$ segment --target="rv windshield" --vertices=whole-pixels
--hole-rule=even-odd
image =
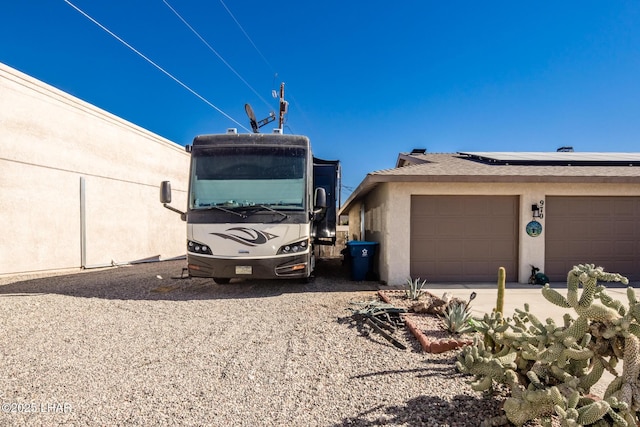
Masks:
[[[252,146],[250,147],[215,147],[201,149],[193,153],[192,161],[189,205],[191,209],[208,209],[219,207],[229,209],[251,207],[275,207],[279,210],[304,210],[305,166],[306,151],[302,147]]]

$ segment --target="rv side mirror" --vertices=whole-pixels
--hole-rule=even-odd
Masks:
[[[314,209],[318,211],[322,210],[327,208],[327,200],[326,191],[323,187],[319,187],[315,189],[314,200]]]
[[[172,211],[180,214],[182,221],[186,221],[187,214],[173,207],[168,205],[171,201],[172,197],[171,196],[171,186],[170,181],[162,181],[160,188],[160,201],[164,207]]]
[[[166,204],[171,203],[171,185],[170,181],[163,181],[161,182],[160,191],[160,201],[161,203]]]

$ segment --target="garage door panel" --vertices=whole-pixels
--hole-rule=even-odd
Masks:
[[[593,263],[603,267],[607,271],[620,273],[632,280],[640,280],[640,201],[640,197],[565,197],[555,196],[547,198],[545,205],[545,272],[551,281],[564,281],[569,270],[575,265],[582,263]]]
[[[599,217],[609,217],[614,213],[612,207],[605,204],[595,204],[589,208],[590,212],[590,217],[598,218]],[[584,213],[584,208],[583,211]]]
[[[446,274],[449,272],[461,271],[464,269],[464,265],[461,261],[457,260],[450,260],[446,261],[441,261],[437,266],[436,271],[440,274]]]
[[[437,247],[431,244],[433,240],[427,239],[412,239],[411,244],[411,253],[415,255],[415,259],[423,260],[426,259],[433,259],[437,252]]]
[[[517,213],[517,204],[495,203],[488,201],[485,209],[491,217],[498,217],[515,218]]]
[[[614,224],[610,218],[606,221],[608,222],[594,221],[589,230],[584,230],[591,238],[596,239],[609,239],[614,233],[615,228]]]
[[[411,271],[433,271],[436,267],[436,266],[435,262],[421,261],[420,262],[412,261],[410,264]],[[420,277],[420,274],[416,275],[412,274],[411,276],[414,278]]]
[[[514,252],[514,248],[509,244],[512,242],[503,241],[498,242],[492,242],[484,247],[490,249],[491,259],[503,260],[503,262],[507,263],[514,259],[518,255]]]
[[[459,241],[446,241],[446,240],[439,243],[437,247],[436,255],[439,259],[444,260],[454,260],[458,259],[460,255],[464,252],[464,247],[463,242]]]
[[[635,235],[638,231],[639,224],[638,224],[632,219],[626,219],[620,220],[614,223],[612,232],[616,233],[616,235],[623,237],[626,235],[630,236],[627,238],[631,239],[630,235],[631,236]]]
[[[471,258],[478,259],[482,259],[486,257],[487,250],[487,246],[486,242],[481,241],[477,240],[473,240],[465,242],[463,249],[463,254],[465,259]]]
[[[501,220],[496,220],[489,222],[489,226],[487,228],[487,233],[495,239],[499,239],[512,241],[514,237],[512,229],[513,230],[517,229],[517,224],[515,220],[511,218],[505,218]]]
[[[466,224],[462,230],[458,230],[458,236],[461,232],[470,240],[481,240],[486,242],[487,236],[491,236],[496,239],[510,239],[514,236],[508,230],[505,230],[505,222],[489,221],[488,222],[481,224],[470,223]],[[464,222],[466,218],[458,218],[458,222]]]
[[[412,277],[422,277],[432,282],[471,281],[496,281],[498,268],[503,265],[507,270],[507,280],[514,281],[517,277],[517,236],[518,198],[514,196],[413,196],[411,207],[411,241],[410,268]],[[435,215],[424,215],[426,211],[438,213]],[[430,227],[426,227],[424,222],[430,222]]]
[[[593,229],[594,225],[597,221],[594,219],[588,220],[584,218],[577,218],[570,216],[564,218],[565,221],[571,221],[571,228],[567,230],[566,223],[561,223],[560,226],[559,231],[563,230],[569,235],[577,238],[583,234],[590,229]],[[547,216],[548,219],[548,213]]]
[[[624,271],[625,270],[630,270],[636,267],[636,262],[635,262],[632,260],[627,260],[625,261],[619,261],[617,264],[617,268]]]
[[[422,215],[427,216],[432,216],[437,215],[437,205],[432,204],[427,200],[417,198],[414,204],[412,200],[412,213],[418,216]]]
[[[551,272],[560,272],[555,275],[553,279],[551,277],[550,280],[555,281],[563,281],[567,278],[568,269],[564,274],[560,273],[565,270],[566,260],[546,260],[545,263],[546,271]],[[571,265],[577,265],[576,263]],[[548,278],[550,276],[547,274]]]
[[[459,235],[462,230],[463,235],[470,239],[477,238],[487,233],[484,229],[486,226],[485,224],[481,225],[474,223],[465,221],[458,217],[456,220],[458,224],[458,228],[463,228],[455,232]]]
[[[620,202],[615,204],[613,208],[613,212],[616,216],[620,216],[625,217],[623,216],[632,217],[637,216],[640,212],[638,212],[638,208],[637,204],[632,200],[621,200]]]
[[[563,212],[566,212],[567,215],[576,218],[580,218],[581,214],[585,207],[581,204],[578,204],[571,200],[561,200],[561,205],[557,208]],[[546,205],[547,211],[547,215],[548,213],[549,205],[548,200]]]
[[[413,237],[420,238],[427,236],[427,237],[433,235],[437,231],[433,222],[427,219],[420,222],[421,225],[412,231]]]
[[[588,260],[591,255],[593,251],[591,245],[592,241],[584,241],[576,240],[568,248],[572,253],[574,257],[577,257],[577,259]]]
[[[547,262],[554,260],[560,254],[569,253],[569,247],[574,244],[566,241],[555,242],[552,246],[546,245],[545,252],[548,259]],[[544,233],[553,233],[548,228]]]
[[[437,216],[449,215],[453,213],[456,214],[461,213],[463,208],[462,204],[463,201],[453,197],[444,196],[439,198],[439,199],[435,204],[437,207],[437,211],[436,209]]]
[[[484,262],[482,263],[470,262],[465,264],[463,271],[465,278],[464,280],[470,282],[485,281],[489,281],[494,282],[497,277],[497,271],[501,265],[498,263],[488,263]],[[460,280],[459,275],[457,280]]]
[[[628,241],[620,241],[615,243],[613,246],[613,253],[616,257],[633,256],[633,254],[638,252],[638,242]]]
[[[602,259],[612,255],[615,253],[615,242],[609,241],[598,241],[596,242],[592,242],[590,249],[594,257]]]
[[[484,274],[491,273],[487,267],[487,264],[484,262],[478,262],[470,261],[465,264],[465,272],[467,276],[471,276],[475,274],[479,274],[480,275]],[[493,273],[495,274],[497,272],[497,268]]]
[[[429,274],[411,274],[412,278],[421,278],[433,283],[435,277],[440,277],[450,279],[450,280],[439,279],[436,281],[445,281],[456,280],[455,278],[463,271],[465,266],[462,262],[455,260],[450,261],[436,262],[412,262],[411,267],[412,271],[422,271],[429,272]]]
[[[460,236],[460,230],[461,226],[457,218],[448,217],[437,222],[436,223],[437,217],[433,217],[431,220],[433,221],[434,225],[436,225],[434,233],[437,236],[445,238],[455,238]]]

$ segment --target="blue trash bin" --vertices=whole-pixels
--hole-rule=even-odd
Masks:
[[[373,259],[378,242],[358,241],[349,241],[347,244],[351,261],[351,279],[355,281],[361,281],[366,280],[368,273],[372,272],[373,263]]]

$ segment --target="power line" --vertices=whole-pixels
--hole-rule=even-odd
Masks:
[[[297,99],[292,95],[290,95],[290,97],[298,110],[299,110],[302,116],[306,122],[310,125],[313,130],[314,128],[313,123],[306,114],[304,110],[297,101]]]
[[[222,5],[228,13],[245,36],[266,64],[271,70],[274,74],[274,82],[277,74],[273,67],[262,53],[254,42],[224,2],[223,0],[219,0]],[[297,101],[294,97],[290,95],[296,106],[300,111],[305,120],[312,125],[312,122],[308,118],[306,114]]]
[[[258,53],[262,58],[265,63],[266,63],[274,74],[276,74],[274,69],[269,62],[256,45],[230,10],[226,5],[223,0],[220,0],[220,2],[237,25]]]
[[[250,84],[228,63],[207,41],[187,22],[185,18],[180,15],[166,0],[163,0],[164,4],[191,30],[218,58],[245,84],[248,88],[252,90],[255,95],[259,97],[268,108],[271,108],[271,106]]]
[[[148,62],[177,83],[211,107],[230,120],[248,132],[250,131],[247,128],[202,96],[196,92],[184,83],[143,54],[136,49],[121,38],[115,34],[68,0],[63,0],[65,2],[96,25]]]

